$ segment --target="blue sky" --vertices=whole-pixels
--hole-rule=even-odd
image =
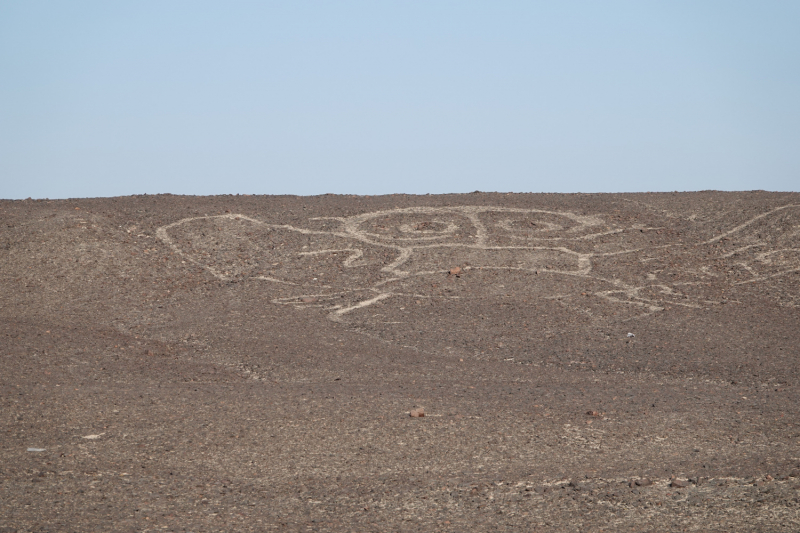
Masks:
[[[800,2],[673,1],[657,2],[472,2],[468,1],[206,2],[45,2],[0,0],[0,198],[52,198],[113,196],[142,193],[209,194],[433,193],[481,191],[526,192],[597,192],[699,190],[800,190]]]

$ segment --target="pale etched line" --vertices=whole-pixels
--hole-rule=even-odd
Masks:
[[[567,240],[592,240],[598,237],[622,233],[626,230],[622,229],[616,229],[618,230],[613,230],[605,232],[592,234],[588,234],[583,236],[571,238]]]
[[[210,266],[195,260],[195,259],[184,254],[182,250],[178,247],[168,235],[167,230],[172,227],[194,220],[203,219],[208,217],[194,217],[190,219],[183,219],[177,222],[161,227],[156,230],[156,235],[176,253],[192,262],[192,263],[205,269],[218,279],[225,281],[229,279],[211,266]]]
[[[397,292],[392,294],[396,296],[402,296],[421,299],[433,299],[437,298],[454,299],[461,299],[457,296],[443,296],[437,297],[429,295],[425,295],[414,293],[409,293]]]
[[[280,225],[260,223],[272,229],[283,229],[297,232],[304,235],[316,235],[335,236],[350,239],[354,237],[347,233],[332,231],[315,230],[300,228],[290,225]]]
[[[316,255],[328,253],[341,252],[350,252],[350,256],[342,263],[344,267],[350,268],[354,267],[353,262],[359,258],[363,257],[363,251],[360,249],[347,248],[343,249],[330,249],[315,251],[305,252],[301,252],[298,254],[303,256],[308,255]]]
[[[760,247],[766,246],[766,243],[760,243],[758,244],[748,245],[737,249],[733,251],[723,255],[719,256],[720,259],[729,258],[743,251],[751,248]]]
[[[795,207],[800,207],[800,204],[788,204],[771,210],[756,216],[740,225],[705,242],[699,243],[699,245],[704,245],[716,242],[750,225],[759,220],[784,209]]]
[[[405,271],[397,270],[397,268],[408,260],[411,256],[413,252],[413,248],[394,248],[400,250],[397,259],[388,265],[381,268],[381,271],[386,272],[397,275],[403,276],[407,276],[409,273]]]
[[[267,276],[264,276],[260,275],[258,276],[251,276],[251,279],[256,279],[266,281],[291,285],[298,285],[295,283]]]
[[[402,275],[377,282],[372,287],[378,287],[397,281],[405,280],[410,278],[426,276],[439,274],[440,275],[449,273],[450,269],[439,269],[441,270],[418,271],[409,273],[404,271]],[[467,271],[484,268],[482,267],[476,267],[466,266],[461,269]],[[399,274],[399,272],[394,272]]]
[[[206,270],[219,280],[226,281],[232,279],[208,265],[196,260],[192,257],[184,253],[180,247],[176,245],[166,231],[173,227],[197,220],[202,220],[216,218],[221,218],[233,220],[243,219],[262,226],[264,223],[241,214],[224,214],[218,215],[186,218],[159,228],[156,231],[156,235],[175,252],[192,263]],[[269,281],[275,281],[285,283],[271,278]]]
[[[385,239],[391,238],[394,241],[407,241],[434,240],[444,238],[454,233],[458,228],[458,226],[452,223],[448,223],[446,229],[441,231],[435,231],[415,230],[425,234],[433,234],[435,235],[430,235],[410,237],[385,236],[375,233],[365,232],[361,233],[366,236],[370,236],[374,238]],[[403,224],[398,227],[405,233],[410,233],[412,230],[408,224]],[[433,220],[436,223],[444,223],[443,221]]]
[[[529,236],[511,235],[511,238],[522,240],[558,241],[592,240],[598,237],[622,233],[624,233],[625,229],[618,229],[605,232],[585,235],[577,237],[543,237]]]
[[[762,281],[781,276],[794,272],[799,272],[800,268],[791,269],[775,273],[770,275],[757,278],[745,281],[735,283],[734,285],[740,285],[759,282]]]
[[[335,297],[349,294],[360,291],[370,291],[373,289],[367,288],[358,288],[345,291],[306,294],[296,296],[277,298],[270,301],[274,303],[283,305],[298,303],[302,303],[301,300],[305,298],[314,298],[331,299]]]
[[[192,263],[206,270],[215,277],[223,281],[228,281],[232,279],[208,264],[200,262],[191,256],[184,253],[180,246],[176,245],[168,233],[168,229],[197,220],[217,219],[244,220],[259,225],[263,225],[271,228],[288,229],[304,234],[321,234],[328,235],[332,233],[328,232],[319,232],[312,230],[305,230],[286,225],[273,225],[265,223],[242,214],[224,214],[222,215],[216,215],[197,217],[189,217],[161,227],[156,230],[156,235],[175,252]],[[252,278],[273,282],[295,285],[294,283],[266,276],[255,276]],[[340,234],[345,238],[351,238],[346,234]]]
[[[443,213],[471,213],[478,214],[486,212],[529,213],[543,213],[566,217],[587,225],[598,225],[601,223],[598,218],[592,216],[580,215],[566,211],[562,212],[527,208],[514,208],[495,206],[453,206],[437,207],[419,206],[417,207],[399,208],[387,210],[375,211],[361,214],[346,218],[345,222],[352,224],[352,222],[359,224],[366,220],[379,217],[393,214],[414,213],[422,214]]]
[[[488,266],[482,266],[478,269],[493,270],[499,270],[518,271],[529,272],[535,274],[552,274],[567,275],[590,279],[598,279],[590,276],[588,270],[563,270],[540,268],[542,269],[523,267],[518,267],[504,266],[500,267]]]
[[[477,213],[468,213],[467,216],[472,223],[475,228],[476,232],[476,241],[479,246],[484,246],[488,236],[488,232],[485,226],[481,220]]]
[[[377,282],[372,287],[378,287],[397,281],[401,280],[406,279],[411,276],[416,276],[418,273],[410,273],[412,274],[404,273],[408,275],[404,275],[391,278]]]
[[[338,309],[329,314],[329,318],[335,321],[339,321],[342,316],[353,311],[372,305],[380,301],[394,296],[394,293],[382,293],[370,299],[359,302],[351,306]]]
[[[746,270],[750,275],[754,278],[758,277],[758,273],[750,266],[746,263],[741,262],[743,263],[736,263],[735,267],[736,266],[739,266]]]
[[[704,306],[689,303],[674,301],[671,300],[663,303],[667,303],[670,305],[675,305],[696,309],[702,309],[703,307]]]
[[[410,277],[419,277],[437,274],[447,274],[449,271],[449,269],[439,269],[441,270],[417,271],[409,274],[398,278],[394,278],[377,283],[376,286],[382,285],[387,283],[391,281],[396,281],[402,279],[406,279]]]
[[[559,251],[574,255],[602,255],[600,254],[583,254],[562,246],[492,246],[480,245],[473,243],[437,243],[433,244],[422,244],[409,247],[402,247],[407,250],[420,249],[447,248],[461,248],[481,250],[531,250],[535,251],[544,250]],[[610,252],[610,254],[625,253],[627,252]]]
[[[521,229],[515,229],[512,225],[513,219],[507,219],[497,222],[497,226],[498,226],[509,232],[522,231],[530,231],[535,232],[560,230],[564,229],[563,226],[553,223],[545,221],[541,221],[537,222],[537,225],[541,224],[541,225],[545,226],[545,229],[533,229],[529,228]]]
[[[695,220],[691,217],[696,217],[696,213],[688,217],[680,215],[664,209],[659,208],[644,202],[627,198],[621,198],[621,200],[643,206],[653,211],[659,212],[665,215],[670,218],[674,218],[686,220]]]
[[[624,253],[630,253],[637,250],[614,252],[610,252],[606,254],[586,254],[574,251],[564,247],[522,246],[483,246],[475,244],[457,243],[438,243],[440,244],[422,245],[416,246],[404,250],[400,257],[391,264],[381,270],[403,276],[409,275],[409,272],[396,270],[396,268],[406,261],[411,255],[415,249],[454,248],[459,248],[489,251],[514,250],[541,251],[553,251],[565,253],[565,254],[575,256],[578,262],[579,270],[569,272],[573,274],[577,273],[587,275],[591,272],[591,258],[595,256],[604,255],[616,255]],[[525,269],[510,267],[495,267],[501,269],[505,268],[517,270],[528,270],[533,271],[536,269]]]
[[[628,305],[632,305],[647,308],[648,312],[625,320],[624,321],[641,318],[645,317],[664,310],[664,307],[654,305],[645,301],[625,300],[611,296],[611,293],[621,291],[602,291],[593,293],[609,301]],[[627,294],[625,296],[634,297]]]
[[[639,248],[637,249],[633,249],[623,250],[615,252],[591,253],[585,254],[581,254],[589,257],[602,257],[619,255],[639,252],[646,250],[643,248]]]
[[[433,230],[417,229],[418,226],[413,228],[408,224],[401,224],[398,228],[404,233],[410,233],[417,232],[424,235],[430,235],[434,238],[452,233],[453,233],[457,230],[457,226],[455,224],[449,223],[445,229],[440,231],[438,230]],[[434,218],[433,223],[445,224],[445,222]],[[410,238],[402,238],[405,239],[414,239],[414,237]]]
[[[780,253],[787,252],[800,252],[800,248],[784,248],[782,249],[778,249],[760,253],[756,256],[756,260],[761,261],[767,263],[771,263],[772,259],[767,259],[768,256]]]

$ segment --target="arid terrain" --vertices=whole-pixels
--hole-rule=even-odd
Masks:
[[[756,191],[640,194],[472,194],[429,196],[143,196],[95,199],[0,201],[0,533],[118,531],[614,531],[800,531],[800,194]]]

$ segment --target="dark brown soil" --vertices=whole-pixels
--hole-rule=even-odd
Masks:
[[[0,201],[0,532],[78,531],[799,531],[800,502],[800,193],[700,193],[600,195],[490,194],[359,197],[160,196],[47,201]],[[408,415],[422,407],[425,417]]]

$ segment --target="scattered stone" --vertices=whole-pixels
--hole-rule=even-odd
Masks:
[[[676,479],[673,479],[671,483],[670,482],[670,487],[677,488],[685,488],[689,486],[690,485],[689,481]]]
[[[460,277],[462,270],[460,267],[454,267],[449,270],[449,275],[454,275],[452,276]]]
[[[412,417],[424,417],[425,413],[423,408],[419,408],[411,411],[410,411],[409,415]]]
[[[636,480],[635,483],[637,486],[641,486],[644,487],[649,486],[653,484],[651,480],[648,478],[643,478]]]
[[[589,483],[584,483],[575,481],[571,481],[568,485],[573,491],[578,492],[591,492],[595,488],[593,484]]]
[[[598,411],[594,410],[590,410],[585,413],[588,415],[594,417],[600,417],[601,415],[602,414]]]

